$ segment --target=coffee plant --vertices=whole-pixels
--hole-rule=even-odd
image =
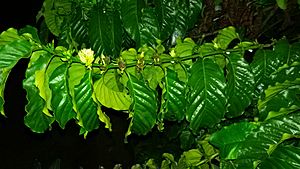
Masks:
[[[41,10],[37,16],[41,23],[41,30],[29,25],[19,30],[10,28],[0,34],[0,112],[4,117],[4,92],[7,79],[11,71],[21,58],[29,60],[22,86],[27,92],[26,98],[28,102],[25,108],[27,113],[24,118],[25,125],[35,133],[43,133],[51,128],[53,123],[58,123],[63,130],[67,123],[77,123],[81,134],[86,137],[100,127],[101,123],[110,131],[112,124],[108,115],[104,112],[103,108],[113,109],[128,114],[130,124],[124,137],[126,142],[131,135],[146,135],[153,131],[166,132],[166,123],[175,122],[178,127],[174,138],[180,139],[178,147],[184,151],[178,156],[166,152],[161,155],[161,161],[149,157],[145,163],[132,166],[132,168],[145,168],[178,169],[189,168],[212,169],[246,169],[250,168],[265,169],[296,169],[300,167],[300,140],[300,42],[290,41],[284,37],[277,39],[272,39],[267,43],[261,43],[255,40],[248,40],[242,37],[232,25],[217,31],[210,40],[195,41],[185,35],[198,21],[204,8],[202,0],[171,1],[161,0],[148,1],[126,0],[107,1],[103,0],[45,0]],[[277,1],[279,7],[284,10],[286,1]],[[254,55],[250,60],[248,55]],[[53,34],[52,40],[49,34]]]

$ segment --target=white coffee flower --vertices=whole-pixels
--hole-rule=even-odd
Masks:
[[[82,63],[85,63],[85,66],[88,66],[86,67],[91,68],[92,64],[94,60],[94,51],[90,49],[82,48],[84,49],[81,49],[78,53],[78,55]]]

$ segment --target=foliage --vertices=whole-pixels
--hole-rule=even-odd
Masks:
[[[38,17],[42,17],[53,35],[57,36],[58,44],[41,40],[46,38],[36,29],[30,26],[20,30],[11,28],[1,33],[0,38],[0,112],[4,116],[4,91],[6,82],[10,72],[21,58],[29,59],[23,86],[27,94],[26,116],[24,118],[25,125],[38,134],[50,130],[52,123],[58,123],[62,129],[68,123],[74,122],[78,124],[81,133],[85,136],[99,127],[101,121],[109,131],[112,125],[108,116],[102,110],[103,106],[127,113],[131,121],[124,139],[133,134],[146,135],[157,130],[163,133],[168,130],[167,122],[176,122],[175,133],[168,141],[178,140],[182,151],[178,154],[163,152],[161,160],[150,158],[145,164],[132,166],[135,168],[199,168],[203,169],[218,168],[224,169],[239,168],[275,168],[274,165],[292,169],[299,168],[299,154],[300,104],[300,42],[290,42],[285,38],[274,40],[269,44],[261,44],[256,41],[245,41],[232,26],[219,30],[214,39],[196,43],[190,38],[184,38],[186,33],[195,23],[202,9],[202,1],[172,1],[158,0],[150,1],[124,0],[120,1],[46,0]],[[247,52],[254,53],[253,60],[246,60]]]

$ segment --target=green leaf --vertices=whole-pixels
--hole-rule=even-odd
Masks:
[[[68,0],[45,0],[43,4],[43,9],[44,7],[43,14],[44,18],[48,28],[51,32],[53,34],[58,37],[61,32],[61,26],[64,20],[64,18],[68,16],[72,9],[72,3]]]
[[[4,45],[16,40],[20,40],[22,38],[18,35],[18,31],[17,30],[13,28],[11,28],[7,29],[8,30],[2,32],[0,35],[0,45]]]
[[[290,65],[285,64],[276,71],[270,75],[270,79],[269,86],[265,91],[263,97],[260,98],[258,102],[258,109],[260,112],[260,116],[262,120],[266,118],[268,119],[283,114],[287,114],[296,110],[300,109],[300,101],[297,95],[300,94],[299,86],[300,84],[300,62],[295,62]]]
[[[78,7],[73,10],[72,11],[70,19],[69,19],[65,21],[64,22],[62,26],[62,31],[59,37],[59,44],[65,44],[64,46],[70,45],[71,44],[75,47],[79,46],[81,49],[85,45],[89,46],[90,44],[88,34],[88,22],[84,13],[85,12],[86,12],[82,7]]]
[[[11,70],[3,68],[1,69],[0,70],[0,112],[3,116],[5,115],[4,110],[4,101],[5,103],[4,98],[4,91],[6,82],[9,75],[10,71]]]
[[[79,84],[74,86],[74,98],[75,110],[77,114],[77,118],[79,121],[79,125],[89,132],[99,127],[99,121],[97,111],[98,105],[94,102],[93,97],[93,89],[92,82],[91,71],[87,71],[84,76],[81,80]]]
[[[187,11],[191,10],[189,8],[190,2],[186,0],[180,1],[173,0],[173,4],[175,7],[173,18],[174,20],[174,26],[173,31],[172,38],[175,39],[179,36],[179,37],[183,37],[188,29],[189,21],[189,12]]]
[[[246,137],[255,129],[259,126],[252,123],[244,122],[240,122],[242,123],[236,123],[229,126],[227,126],[223,127],[220,131],[215,132],[210,138],[210,143],[220,149],[220,157],[223,159],[236,159],[237,157],[240,146],[246,141]]]
[[[142,14],[141,21],[139,25],[140,29],[140,44],[141,46],[145,44],[147,44],[151,46],[155,46],[156,44],[156,39],[160,39],[160,35],[159,28],[158,20],[154,9],[150,8],[146,8],[142,10]]]
[[[251,104],[252,98],[252,94],[254,90],[254,77],[252,73],[249,65],[244,59],[242,54],[238,53],[233,53],[229,54],[227,58],[228,58],[229,62],[227,66],[227,82],[228,84],[226,90],[227,88],[228,104],[228,109],[226,115],[228,117],[236,117],[242,115],[246,107],[247,107]]]
[[[274,72],[270,75],[270,79],[271,79],[270,85],[276,85],[276,83],[283,83],[288,80],[289,81],[293,81],[300,77],[300,62],[295,62],[289,65],[286,64],[281,67],[275,72]]]
[[[148,133],[154,126],[156,122],[157,113],[158,107],[156,92],[154,91],[146,85],[144,79],[140,80],[136,77],[130,74],[128,74],[128,86],[130,94],[131,94],[132,102],[130,113],[130,115],[132,118],[132,123],[129,129],[130,132],[130,130],[137,134],[144,135]]]
[[[194,132],[198,131],[202,127],[210,127],[221,121],[224,116],[225,110],[226,99],[225,92],[225,80],[223,71],[213,60],[209,59],[200,59],[191,67],[191,74],[188,81],[188,86],[190,87],[190,91],[187,98],[188,102],[187,119],[190,123],[190,127]]]
[[[217,36],[213,41],[214,45],[216,48],[227,49],[228,45],[235,39],[239,39],[239,35],[236,32],[234,27],[230,26],[225,28],[221,30],[220,30]]]
[[[175,50],[176,56],[180,57],[184,57],[189,56],[194,54],[194,49],[196,46],[195,42],[190,38],[185,38],[183,42],[180,40],[178,40],[174,50]]]
[[[103,53],[106,55],[111,55],[115,57],[119,55],[120,53],[122,41],[122,35],[121,22],[120,15],[118,11],[110,11],[107,9],[105,9],[104,4],[98,3],[100,4],[95,5],[91,12],[91,18],[89,24],[89,32],[88,30],[89,37],[92,43],[92,49],[95,51],[96,55],[101,55],[99,54]]]
[[[158,66],[146,66],[143,71],[144,72],[142,72],[145,79],[148,83],[150,87],[154,90],[156,90],[157,86],[162,84],[161,82],[164,77],[164,72],[162,68]]]
[[[254,93],[256,97],[259,97],[263,91],[267,88],[269,82],[269,78],[271,74],[277,70],[282,64],[279,57],[273,52],[275,51],[267,50],[258,50],[255,54],[253,60],[253,61],[250,65],[254,76],[255,84],[256,90],[255,88],[255,93]]]
[[[189,29],[193,27],[195,24],[195,23],[199,22],[200,15],[204,8],[204,5],[203,0],[189,0],[189,6],[190,10],[188,10],[189,12],[188,23],[188,27]]]
[[[284,10],[287,8],[287,0],[276,0],[278,7]]]
[[[222,69],[224,69],[226,64],[226,60],[224,56],[225,55],[219,54],[214,54],[219,50],[215,48],[213,43],[205,43],[199,47],[198,51],[201,56],[201,57],[205,57],[213,59]]]
[[[254,76],[256,85],[255,96],[257,97],[267,88],[270,83],[273,83],[271,79],[270,80],[270,75],[277,71],[278,69],[286,64],[289,65],[297,61],[299,62],[300,60],[300,47],[299,43],[295,43],[291,45],[289,44],[287,40],[283,39],[283,40],[278,41],[274,47],[273,51],[271,50],[258,50],[255,54],[253,61],[250,65],[252,69]]]
[[[185,92],[186,85],[184,82],[180,81],[176,72],[168,68],[166,70],[165,81],[165,85],[163,89],[163,98],[164,100],[162,101],[164,118],[168,120],[175,120],[180,121],[181,119],[182,121],[185,116],[186,108],[186,96],[186,90]]]
[[[22,57],[23,58],[29,57],[29,56],[31,53],[31,44],[26,40],[19,39],[21,40],[16,40],[6,44],[7,45],[0,46],[0,69],[6,68],[7,69],[12,69]]]
[[[7,49],[4,48],[7,44],[9,45],[10,43],[21,39],[21,38],[18,34],[17,30],[13,28],[9,28],[8,30],[2,32],[0,36],[0,51],[4,53],[4,54],[4,56],[2,56],[2,53],[0,53],[0,63],[2,59],[2,57],[5,59],[6,56],[5,53],[7,53],[10,51],[6,51]],[[10,72],[12,67],[15,67],[13,66],[17,63],[10,63],[13,65],[9,68],[0,68],[0,113],[3,115],[5,115],[4,110],[4,95],[5,85]],[[20,59],[16,58],[16,62]],[[10,62],[15,62],[14,59]],[[19,56],[17,57],[21,57],[23,56]],[[10,56],[13,57],[15,56]],[[3,50],[2,49],[3,47]]]
[[[143,1],[137,0],[124,0],[123,2],[122,0],[121,10],[121,14],[123,23],[126,30],[129,34],[132,39],[136,42],[137,46],[139,46],[141,45],[140,38],[141,40],[140,33],[141,32],[140,30],[139,23],[141,23],[141,19],[142,13],[141,13],[143,6],[144,6]]]
[[[183,157],[185,162],[189,167],[198,166],[200,162],[203,155],[202,154],[198,149],[191,149],[191,150],[184,152],[183,153],[181,157],[182,159]]]
[[[25,27],[19,30],[19,34],[24,34],[29,33],[35,42],[40,43],[41,43],[40,38],[39,40],[38,30],[36,28],[29,25],[26,25]]]
[[[220,167],[220,169],[252,169],[253,167],[252,161],[248,159],[241,159],[236,160],[221,160]]]
[[[293,81],[286,81],[282,83],[278,83],[277,82],[275,86],[271,86],[266,90],[265,91],[265,96],[263,99],[259,99],[258,104],[258,108],[260,115],[261,120],[272,118],[283,114],[287,114],[296,110],[300,110],[300,100],[298,95],[300,94],[300,77]]]
[[[274,49],[273,49],[277,56],[276,57],[280,59],[281,63],[279,66],[282,66],[283,64],[287,64],[289,65],[295,62],[296,61],[300,62],[300,43],[298,42],[297,42],[293,44],[289,44],[287,40],[285,39],[281,39],[283,40],[280,40],[275,44]]]
[[[156,0],[154,1],[155,5],[155,9],[158,16],[158,20],[161,34],[161,40],[163,41],[166,39],[173,33],[175,22],[172,22],[175,14],[174,12],[175,10],[175,6],[173,5],[173,1],[165,0]]]
[[[183,130],[181,134],[180,135],[180,148],[184,150],[187,150],[191,148],[194,143],[194,139],[195,139],[193,135],[190,131],[186,130],[184,132]]]
[[[53,109],[55,119],[58,123],[63,130],[68,121],[72,119],[76,116],[75,112],[73,110],[72,99],[69,93],[68,82],[68,71],[69,65],[65,63],[55,69],[52,73],[49,79],[49,86],[52,92],[51,104]]]
[[[129,110],[129,107],[131,103],[131,100],[125,89],[124,90],[120,90],[118,86],[118,83],[116,77],[117,76],[114,71],[108,71],[98,80],[94,83],[94,90],[96,99],[103,105],[106,107],[111,108],[115,110]]]
[[[96,104],[97,102],[98,107],[97,108],[97,112],[99,120],[105,124],[105,128],[106,128],[110,131],[112,131],[112,124],[111,124],[109,116],[105,115],[107,114],[101,110],[101,105],[97,100],[95,97],[94,93],[93,95],[93,99]]]
[[[284,145],[286,146],[278,146],[274,152],[272,153],[270,157],[269,157],[261,163],[259,164],[258,169],[282,169],[296,169],[300,168],[300,164],[299,161],[300,157],[299,156],[300,152],[300,148],[288,145]]]
[[[231,133],[227,136],[225,143],[229,140],[229,142],[233,148],[228,150],[220,149],[221,153],[226,157],[233,151],[235,156],[231,155],[231,161],[224,159],[223,163],[232,163],[232,168],[243,169],[247,166],[252,168],[260,162],[268,161],[269,156],[276,152],[281,143],[287,139],[295,137],[299,137],[300,129],[300,112],[296,112],[285,116],[278,116],[274,118],[268,120],[260,124],[259,127],[253,130],[247,135],[242,136],[237,138],[233,137],[236,136],[231,132],[239,133],[241,128],[228,126],[231,130],[226,131]],[[222,140],[221,134],[220,134],[218,138],[215,137],[213,140],[217,142],[216,146],[219,148],[224,147]],[[287,158],[282,158],[281,163],[278,159],[278,165],[284,165],[283,161]],[[226,138],[226,133],[223,132],[224,137]],[[233,138],[229,138],[229,136]],[[218,132],[217,133],[222,133]]]
[[[30,59],[27,70],[26,71],[26,77],[23,81],[23,88],[26,90],[28,103],[27,104],[25,109],[27,113],[28,114],[24,117],[25,125],[27,126],[33,131],[38,133],[42,133],[46,131],[51,125],[54,120],[54,119],[48,111],[46,102],[39,94],[39,89],[36,87],[35,82],[37,77],[36,74],[37,71],[46,69],[47,65],[48,65],[51,58],[51,57],[47,52],[43,51],[38,51],[33,53]]]

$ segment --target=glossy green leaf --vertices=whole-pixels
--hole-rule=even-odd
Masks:
[[[165,80],[165,84],[163,90],[163,98],[164,100],[162,102],[164,118],[168,120],[174,120],[178,121],[182,120],[185,116],[186,108],[186,90],[186,85],[184,82],[180,81],[176,72],[168,68],[166,70]]]
[[[269,157],[261,163],[259,164],[258,169],[296,169],[300,168],[300,162],[299,164],[300,154],[300,148],[288,145],[283,146],[282,144],[282,146],[278,146],[274,152],[272,153],[270,157]]]
[[[300,84],[300,62],[295,62],[290,65],[286,64],[270,75],[270,79],[269,86],[265,91],[263,96],[259,99],[258,104],[258,109],[260,112],[260,116],[262,119],[266,118],[268,119],[282,114],[286,114],[294,111],[300,109],[300,101],[298,95],[300,92],[299,88]]]
[[[137,46],[140,46],[141,42],[140,41],[141,37],[140,36],[140,30],[139,23],[141,23],[142,9],[144,5],[143,1],[137,0],[123,0],[121,6],[121,14],[123,23],[126,30],[129,34],[132,39],[136,42]]]
[[[90,39],[92,43],[92,48],[98,56],[102,53],[106,55],[111,55],[115,57],[119,55],[121,49],[122,39],[122,35],[121,22],[120,15],[118,11],[110,11],[106,9],[105,10],[104,4],[100,3],[96,5],[95,5],[91,12],[91,18],[89,22],[89,29],[88,34]]]
[[[158,20],[154,9],[150,8],[146,8],[142,10],[142,14],[141,21],[139,25],[140,29],[140,45],[149,44],[147,45],[155,46],[156,44],[156,39],[160,39],[160,35],[159,28]]]
[[[228,58],[229,62],[227,66],[227,88],[226,88],[228,99],[228,106],[226,116],[229,117],[236,117],[242,115],[246,107],[248,107],[251,103],[252,99],[252,95],[254,91],[254,77],[252,73],[249,65],[244,59],[242,54],[238,53],[233,53],[229,54],[227,58]]]
[[[277,83],[275,84],[277,85],[268,87],[265,91],[265,96],[264,98],[259,100],[258,103],[258,108],[260,115],[261,120],[272,118],[280,115],[289,113],[300,109],[300,100],[298,95],[300,94],[300,77],[293,81],[286,81],[282,83]]]
[[[225,28],[221,30],[220,30],[217,36],[213,41],[214,45],[216,48],[227,49],[228,45],[235,39],[239,39],[239,35],[236,32],[234,27],[230,26]]]
[[[130,115],[132,119],[132,123],[129,129],[135,133],[140,135],[144,135],[148,133],[154,126],[156,122],[158,107],[156,92],[154,91],[146,85],[144,80],[142,79],[140,80],[136,77],[130,74],[128,74],[128,86],[130,94],[132,99],[132,103],[130,113]]]
[[[284,65],[282,64],[287,64],[289,65],[296,61],[300,62],[300,43],[298,42],[291,44],[290,45],[287,39],[283,39],[281,40],[280,40],[275,44],[274,49],[273,49],[277,56],[276,57],[280,59],[281,63],[280,66]]]
[[[174,20],[174,26],[173,30],[172,39],[176,39],[178,37],[183,37],[188,29],[188,24],[190,20],[189,19],[189,13],[190,7],[189,9],[190,3],[190,2],[186,0],[180,1],[172,0],[175,7],[173,18]]]
[[[47,108],[47,104],[45,100],[39,95],[39,89],[36,87],[35,82],[37,77],[36,75],[36,71],[46,69],[47,65],[48,65],[51,58],[51,57],[47,52],[43,51],[38,51],[33,53],[30,59],[27,70],[26,71],[26,77],[23,82],[23,87],[26,91],[27,95],[26,95],[28,102],[25,109],[27,113],[28,114],[24,117],[25,125],[27,126],[33,131],[38,133],[42,133],[46,131],[51,125],[54,120],[54,119],[50,114]]]
[[[19,34],[23,35],[24,34],[28,34],[26,33],[30,34],[30,35],[35,42],[40,43],[41,43],[40,38],[39,40],[38,30],[36,28],[29,25],[26,25],[25,27],[19,30]]]
[[[22,58],[28,57],[31,52],[31,44],[27,41],[18,36],[17,30],[12,28],[11,28],[6,31],[2,32],[0,36],[0,113],[5,116],[3,105],[4,107],[4,92],[6,81],[12,68],[16,65],[18,61]]]
[[[173,1],[167,0],[155,0],[154,2],[156,7],[155,8],[156,12],[158,16],[158,20],[161,33],[161,40],[164,40],[168,38],[173,32],[173,28],[175,24],[174,22],[170,22],[173,20],[174,16],[175,6],[173,5]]]
[[[200,16],[204,8],[204,4],[203,0],[189,0],[189,6],[190,10],[187,11],[189,11],[188,28],[192,28],[198,21],[199,23],[199,18],[202,16]]]
[[[96,98],[103,106],[114,109],[115,110],[129,110],[129,105],[130,107],[131,101],[130,97],[124,88],[122,91],[118,86],[118,84],[116,76],[115,71],[108,71],[108,72],[104,74],[101,78],[94,83],[94,90]]]
[[[52,73],[49,79],[49,86],[52,92],[51,104],[53,109],[55,119],[58,123],[63,130],[68,121],[72,119],[76,116],[75,112],[73,110],[72,99],[69,93],[68,82],[68,71],[69,65],[65,63],[55,69]]]
[[[255,54],[253,60],[253,61],[250,65],[254,76],[255,82],[255,88],[256,86],[255,93],[254,93],[256,97],[259,97],[263,91],[267,88],[269,82],[269,78],[271,74],[277,70],[282,64],[279,57],[276,56],[279,56],[275,54],[274,51],[268,50],[258,50]]]
[[[270,85],[276,85],[276,83],[283,83],[288,80],[289,81],[293,81],[300,77],[300,62],[295,62],[289,65],[286,64],[281,67],[275,72],[274,72],[270,75],[270,79],[271,79]]]
[[[87,71],[84,76],[81,80],[79,84],[74,86],[74,98],[75,110],[77,114],[77,118],[79,121],[79,125],[89,132],[99,127],[99,121],[97,111],[98,105],[94,102],[93,97],[93,87],[92,82],[91,71]]]
[[[255,129],[251,131],[248,135],[244,135],[244,138],[242,137],[236,139],[234,134],[230,134],[233,132],[239,133],[241,128],[229,126],[230,129],[232,129],[228,135],[233,138],[225,137],[224,132],[223,134],[225,138],[228,138],[232,144],[231,146],[236,147],[229,151],[221,152],[225,149],[220,149],[221,153],[226,157],[231,156],[231,160],[227,160],[223,158],[224,165],[228,165],[229,161],[232,164],[228,166],[234,166],[233,168],[239,169],[243,169],[247,166],[255,167],[253,166],[260,163],[257,162],[265,163],[263,161],[268,161],[268,157],[274,153],[276,153],[277,149],[284,140],[295,137],[299,137],[300,129],[300,112],[296,112],[285,116],[278,116],[274,118],[268,120],[262,123]],[[216,136],[214,140],[220,139],[216,145],[219,149],[224,145],[221,140],[221,133],[217,139]],[[278,160],[278,165],[285,164]],[[230,155],[232,151],[234,152],[234,155]],[[222,130],[216,133],[217,136]],[[225,143],[226,146],[226,140]]]
[[[277,42],[273,50],[258,50],[255,54],[253,60],[253,61],[250,65],[254,74],[255,82],[256,89],[254,94],[257,97],[267,88],[270,83],[273,83],[271,79],[270,80],[270,75],[277,71],[280,67],[284,66],[285,64],[290,65],[296,61],[298,61],[299,63],[300,57],[300,47],[299,43],[289,44],[287,40],[283,39]]]
[[[0,37],[0,45],[4,45],[11,42],[16,40],[20,40],[21,39],[19,35],[18,36],[18,32],[17,30],[13,28],[10,28],[5,31],[1,32]]]
[[[5,115],[4,110],[4,106],[3,108],[4,104],[4,91],[6,82],[9,75],[10,71],[11,70],[3,68],[1,69],[0,70],[0,113],[3,115]]]
[[[206,58],[208,59],[200,59],[192,66],[191,70],[191,74],[189,78],[188,84],[190,91],[187,97],[188,103],[187,115],[187,119],[190,123],[190,127],[193,131],[197,131],[203,127],[210,127],[221,121],[222,118],[224,117],[226,100],[225,91],[225,80],[223,71],[213,60]]]
[[[6,68],[7,69],[12,69],[22,57],[23,58],[29,57],[29,56],[31,53],[31,45],[27,40],[19,39],[21,40],[16,40],[6,44],[7,45],[0,46],[0,69]]]
[[[210,138],[210,143],[220,149],[220,157],[223,159],[236,159],[240,146],[245,142],[247,137],[252,131],[258,127],[258,126],[252,123],[244,122],[240,122],[242,123],[236,123],[229,126],[227,126],[223,127],[220,131],[215,132]]]
[[[43,9],[44,7],[42,14],[44,17],[48,28],[51,32],[53,34],[56,36],[58,36],[61,32],[61,26],[65,17],[67,17],[70,12],[72,9],[72,5],[70,1],[68,0],[45,0],[43,4]]]
[[[78,46],[80,47],[84,45],[85,45],[89,46],[88,29],[88,22],[85,17],[86,17],[84,13],[84,9],[83,9],[79,7],[72,10],[72,11],[70,19],[69,19],[63,23],[62,30],[62,31],[59,37],[59,44],[62,44],[67,43],[64,45],[68,46],[67,45],[71,44],[76,47]]]

